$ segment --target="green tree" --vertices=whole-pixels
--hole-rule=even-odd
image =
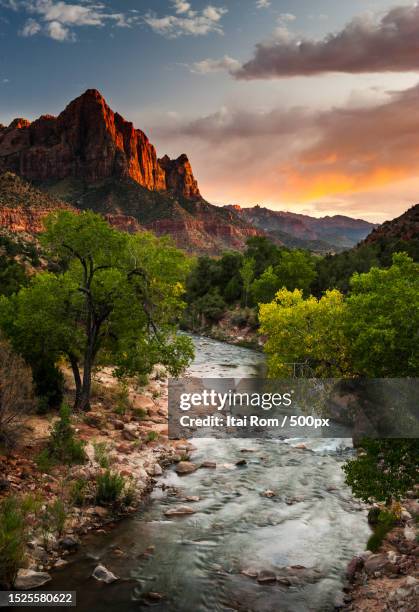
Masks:
[[[251,258],[244,258],[242,266],[240,269],[240,275],[242,280],[243,286],[243,298],[245,307],[247,307],[250,288],[255,275],[255,261]]]
[[[280,249],[270,240],[264,236],[255,236],[248,239],[246,243],[247,247],[244,256],[247,259],[252,259],[254,262],[254,276],[259,277],[269,265],[274,266],[279,262]]]
[[[372,268],[367,274],[355,274],[351,280],[351,294],[348,299],[348,315],[346,335],[350,341],[352,368],[354,373],[371,377],[390,377],[417,376],[419,372],[419,265],[405,254],[393,254],[393,266],[387,269]]]
[[[268,304],[261,304],[259,308],[260,333],[268,336],[264,348],[267,355],[269,377],[278,378],[292,376],[295,363],[319,377],[343,376],[349,372],[349,344],[345,332],[346,305],[342,294],[336,290],[327,292],[320,300],[312,296],[304,300],[302,290],[296,289],[292,292],[282,288],[277,293],[274,300]]]
[[[131,235],[112,229],[101,216],[88,212],[75,215],[65,210],[48,218],[43,242],[53,257],[60,260],[64,271],[60,273],[43,272],[34,277],[30,285],[22,289],[18,294],[0,302],[0,322],[17,350],[24,355],[37,355],[45,351],[51,356],[68,358],[73,372],[76,389],[75,408],[89,410],[92,370],[95,365],[106,363],[114,365],[119,376],[148,373],[156,362],[164,363],[173,375],[179,374],[193,356],[190,340],[176,335],[176,324],[184,307],[182,299],[184,281],[188,270],[188,262],[185,256],[167,241],[146,233]]]
[[[280,281],[272,266],[268,266],[268,268],[262,273],[260,277],[254,280],[251,285],[251,293],[253,300],[257,303],[267,303],[273,300],[277,291],[280,287]]]
[[[308,293],[311,285],[316,277],[315,263],[315,259],[308,251],[298,250],[287,251],[282,249],[279,263],[275,266],[274,271],[279,281],[278,287],[285,287],[291,291],[295,289],[302,289],[304,294]]]

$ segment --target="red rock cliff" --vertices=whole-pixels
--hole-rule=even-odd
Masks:
[[[0,126],[0,172],[11,171],[29,180],[42,181],[74,177],[93,182],[111,177],[130,177],[147,189],[161,191],[170,190],[187,198],[200,198],[199,190],[187,157],[183,155],[172,161],[166,156],[158,163],[155,149],[144,133],[117,113],[113,112],[98,91],[90,89],[69,104],[58,117],[44,115],[32,123],[24,119],[15,119],[8,127]]]
[[[201,196],[196,179],[194,178],[191,165],[186,155],[183,154],[173,161],[166,155],[162,158],[158,160],[159,164],[165,173],[167,189],[179,196],[183,196],[190,199],[200,199]]]

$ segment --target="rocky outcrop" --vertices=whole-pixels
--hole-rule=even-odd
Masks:
[[[175,161],[166,156],[158,163],[155,149],[144,133],[120,115],[111,110],[98,90],[90,89],[69,104],[59,116],[44,115],[32,123],[24,119],[16,119],[6,128],[0,129],[0,172],[11,171],[31,181],[43,182],[68,178],[76,178],[91,183],[111,177],[131,178],[147,189],[158,191],[170,190],[186,198],[200,198],[199,189],[186,155],[182,155]]]
[[[177,196],[184,197],[188,199],[200,199],[201,196],[196,179],[194,178],[191,165],[186,155],[183,154],[173,161],[166,155],[162,158],[158,160],[159,164],[165,173],[167,189],[172,192]]]
[[[364,242],[367,244],[373,244],[383,239],[393,239],[407,241],[415,239],[419,240],[419,203],[413,206],[400,216],[390,221],[387,221],[371,232]]]

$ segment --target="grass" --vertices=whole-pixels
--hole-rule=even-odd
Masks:
[[[154,431],[149,431],[147,434],[146,438],[146,442],[151,442],[157,440],[159,436],[158,432]]]
[[[27,518],[29,514],[35,512],[38,506],[37,500],[31,496],[20,498],[14,496],[10,496],[1,502],[0,507],[0,586],[7,589],[11,587],[16,577],[17,573],[23,562],[28,536],[28,523]]]
[[[104,473],[97,476],[96,485],[96,500],[97,504],[102,505],[116,504],[120,500],[126,484],[124,477],[108,469]]]

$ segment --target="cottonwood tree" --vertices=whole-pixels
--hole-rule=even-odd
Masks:
[[[46,352],[57,359],[65,357],[71,365],[76,389],[75,409],[88,410],[90,406],[91,381],[94,365],[111,364],[119,376],[148,373],[157,362],[165,364],[171,374],[178,375],[194,355],[189,338],[176,335],[176,324],[184,307],[182,299],[184,281],[189,265],[186,256],[164,239],[159,239],[147,232],[130,235],[111,228],[103,218],[91,212],[74,214],[65,210],[48,217],[42,242],[49,251],[51,258],[61,265],[61,273],[43,272],[35,276],[29,286],[21,289],[18,294],[0,302],[0,322],[16,348],[24,355],[33,357]]]

